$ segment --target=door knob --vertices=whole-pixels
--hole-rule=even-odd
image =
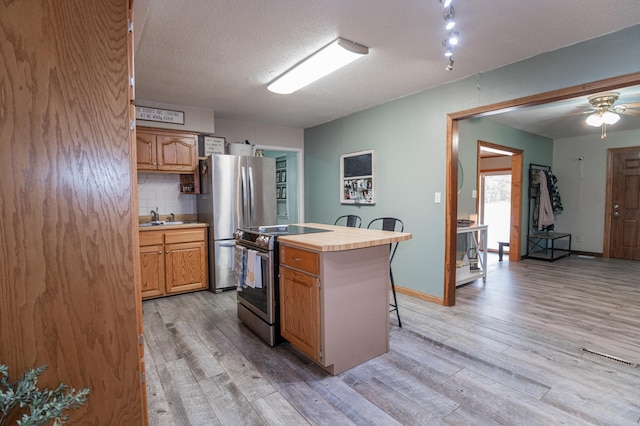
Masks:
[[[616,211],[613,213],[614,217],[618,217],[619,216],[619,212],[617,211]]]
[[[617,204],[616,204],[612,207],[617,208],[620,206]]]

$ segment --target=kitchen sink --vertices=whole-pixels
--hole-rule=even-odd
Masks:
[[[187,224],[193,223],[194,222],[184,221],[153,221],[151,222],[139,223],[139,227],[160,226],[178,225]]]

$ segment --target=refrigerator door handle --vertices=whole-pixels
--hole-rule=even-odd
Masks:
[[[243,205],[242,207],[243,221],[243,225],[245,226],[249,225],[249,221],[248,210],[249,201],[248,197],[249,191],[247,179],[247,173],[245,167],[241,167],[242,189],[242,200]]]
[[[254,210],[255,202],[255,192],[254,188],[253,169],[252,167],[248,167],[249,189],[249,205],[248,203],[249,218],[251,225],[260,225],[256,223],[253,223],[255,214]]]

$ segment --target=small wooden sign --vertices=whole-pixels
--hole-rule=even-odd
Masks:
[[[225,154],[225,145],[226,141],[224,137],[204,136],[204,155],[207,156],[211,154]]]
[[[139,106],[136,106],[136,119],[149,121],[153,121],[169,123],[178,124],[184,125],[184,112],[162,109]]]

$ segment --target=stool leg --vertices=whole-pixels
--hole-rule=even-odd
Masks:
[[[499,261],[502,261],[503,259],[503,248],[504,248],[502,244],[500,242],[499,244]]]
[[[390,275],[392,290],[394,300],[394,304],[390,305],[395,309],[392,309],[391,312],[394,310],[396,311],[398,322],[401,329],[402,325],[399,314],[397,299],[394,281],[392,271],[390,267]]]

